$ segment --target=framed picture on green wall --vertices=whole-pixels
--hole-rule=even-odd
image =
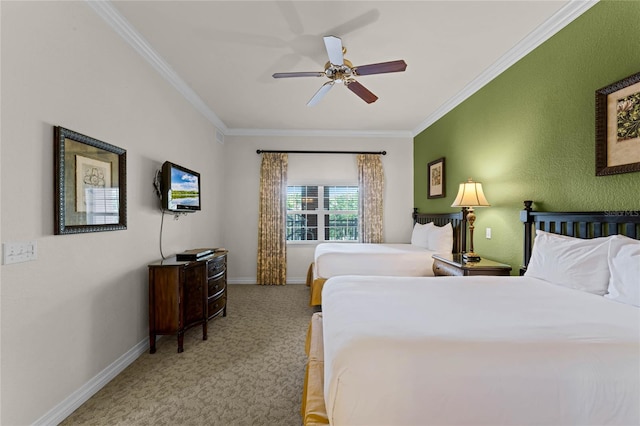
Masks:
[[[428,180],[427,189],[428,187],[428,199],[437,198],[441,198],[445,197],[445,158],[443,157],[429,163],[427,168]]]
[[[623,173],[640,171],[640,72],[596,91],[596,175],[600,176]]]

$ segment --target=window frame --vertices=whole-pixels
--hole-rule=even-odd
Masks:
[[[358,235],[356,240],[325,240],[324,237],[327,226],[325,223],[325,215],[334,214],[348,214],[355,213],[359,219],[360,201],[359,203],[360,189],[358,183],[339,183],[287,183],[287,196],[289,192],[289,187],[318,187],[318,210],[289,210],[287,207],[287,217],[291,214],[313,214],[317,216],[317,240],[286,240],[286,245],[315,245],[323,243],[343,243],[348,244],[359,243],[361,237]],[[324,195],[326,187],[353,187],[357,188],[358,199],[357,210],[333,210],[325,209],[324,204]]]

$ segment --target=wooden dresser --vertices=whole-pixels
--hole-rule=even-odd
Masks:
[[[178,352],[183,352],[184,332],[191,327],[202,325],[203,340],[207,340],[207,324],[209,320],[219,315],[226,316],[227,286],[226,277],[227,257],[228,251],[218,251],[211,255],[198,260],[188,261],[178,261],[175,256],[148,265],[149,271],[149,325],[150,353],[156,353],[156,335],[177,335],[178,345]]]

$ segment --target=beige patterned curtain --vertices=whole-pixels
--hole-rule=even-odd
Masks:
[[[262,159],[260,185],[260,196],[258,236],[257,285],[286,285],[286,204],[288,155],[281,153],[262,153]]]
[[[357,154],[359,189],[360,210],[359,217],[359,229],[360,241],[363,243],[383,243],[383,204],[384,182],[384,172],[380,155],[376,154]]]

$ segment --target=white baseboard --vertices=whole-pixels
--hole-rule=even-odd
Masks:
[[[144,353],[149,349],[149,339],[145,338],[107,367],[49,411],[33,423],[33,426],[43,426],[58,425],[120,373]],[[227,281],[230,284],[256,284],[256,277],[250,278],[240,278]],[[291,278],[287,280],[287,284],[306,284],[306,278]]]
[[[254,277],[246,278],[242,277],[238,278],[234,278],[232,279],[228,277],[227,279],[227,283],[230,284],[256,284],[256,278]]]
[[[228,278],[227,281],[228,284],[251,284],[256,285],[256,277],[245,278],[244,276],[239,278]],[[306,284],[306,277],[302,278],[298,277],[288,277],[287,280],[287,284]]]
[[[101,389],[109,382],[149,349],[149,339],[145,338],[90,380],[84,385],[75,391],[59,404],[50,410],[33,424],[34,426],[45,425],[58,425],[85,402]]]

